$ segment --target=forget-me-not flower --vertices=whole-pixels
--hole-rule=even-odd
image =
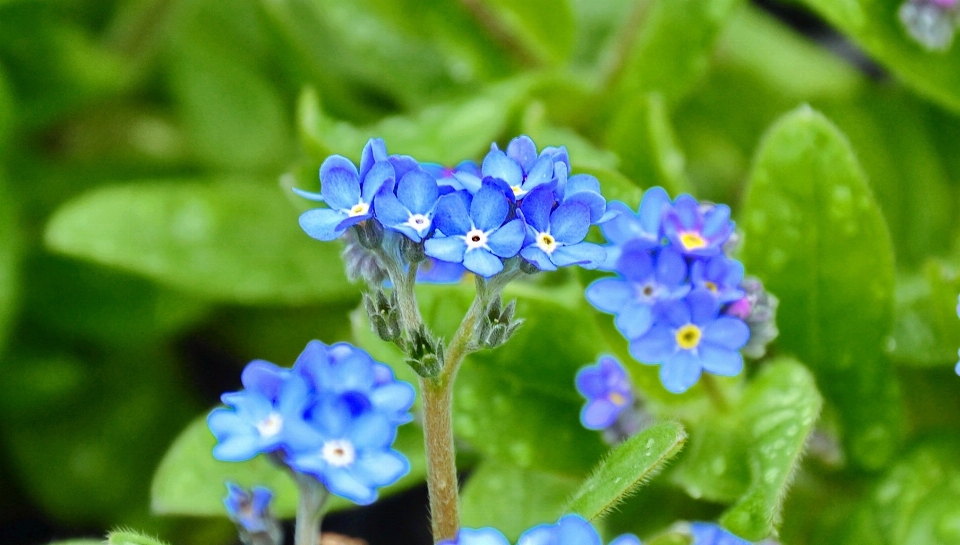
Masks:
[[[541,270],[555,270],[559,267],[576,264],[589,269],[596,268],[604,259],[606,251],[598,245],[584,241],[590,226],[590,208],[585,204],[578,201],[565,202],[554,208],[555,200],[554,192],[545,185],[531,191],[523,201],[520,207],[528,230],[521,256]]]
[[[745,345],[750,335],[748,326],[741,320],[730,316],[720,315],[720,306],[713,294],[705,290],[694,290],[682,300],[665,302],[657,306],[657,321],[646,334],[630,342],[630,352],[638,361],[649,364],[661,364],[660,377],[666,389],[674,393],[683,393],[696,383],[703,370],[723,376],[734,376],[742,370],[743,362],[739,349]]]
[[[664,234],[681,253],[691,256],[709,257],[721,254],[723,250],[722,246],[734,231],[734,225],[730,218],[730,209],[725,205],[701,205],[692,196],[684,194],[678,197],[671,208],[665,211],[663,219]]]
[[[747,541],[742,539],[734,535],[714,523],[695,522],[690,524],[690,529],[694,539],[693,545],[752,545]]]
[[[572,514],[563,516],[554,524],[544,524],[536,526],[526,531],[519,539],[517,545],[602,545],[602,541],[596,529],[585,519],[579,515]]]
[[[438,234],[426,241],[424,247],[426,255],[448,262],[463,264],[465,268],[481,276],[489,278],[504,269],[501,259],[517,256],[523,244],[525,231],[523,221],[519,219],[507,219],[511,212],[511,206],[508,198],[495,183],[485,181],[475,195],[462,191],[440,197],[434,219],[437,228],[444,236]]]
[[[618,201],[612,202],[606,207],[615,214],[611,219],[600,226],[602,233],[609,243],[605,248],[608,254],[601,268],[614,271],[622,250],[627,244],[644,249],[660,247],[663,236],[662,221],[665,211],[671,207],[671,199],[662,187],[655,187],[645,191],[637,213],[633,212],[626,204]]]
[[[694,288],[706,289],[715,295],[720,303],[730,303],[742,298],[746,294],[741,287],[744,276],[744,267],[740,262],[722,255],[719,255],[705,260],[698,260],[693,263],[690,270],[691,282]]]
[[[472,529],[464,528],[460,529],[455,539],[442,541],[437,545],[510,545],[509,542],[503,534],[496,529],[487,527],[489,528]]]
[[[232,521],[250,533],[261,533],[271,531],[275,522],[269,514],[269,508],[273,495],[269,489],[261,486],[255,486],[249,492],[235,483],[227,482],[228,495],[223,500],[228,517]]]
[[[685,296],[691,289],[687,281],[687,264],[683,257],[670,247],[657,250],[644,249],[644,244],[635,244],[631,242],[621,253],[617,263],[617,270],[621,271],[621,276],[604,278],[594,281],[586,290],[586,298],[593,306],[602,311],[616,315],[615,325],[627,340],[632,340],[647,332],[655,320],[653,308],[659,301],[675,299]]]
[[[476,162],[470,160],[466,160],[459,163],[453,168],[448,167],[435,163],[421,163],[421,167],[436,179],[442,194],[460,190],[467,190],[474,194],[481,186],[482,175],[479,167]]]
[[[400,232],[415,242],[419,242],[429,234],[433,226],[433,216],[439,194],[439,188],[434,177],[422,170],[416,170],[406,173],[396,185],[396,192],[385,190],[380,192],[375,199],[375,215],[384,227]]]
[[[633,387],[627,372],[616,359],[603,355],[596,364],[583,367],[578,371],[575,381],[578,392],[588,400],[580,414],[581,423],[588,429],[601,430],[611,427],[623,411],[630,408],[634,400]]]
[[[523,135],[513,139],[508,145],[506,152],[500,150],[494,142],[490,151],[485,157],[481,166],[481,173],[484,178],[489,177],[501,180],[511,189],[513,197],[520,199],[535,188],[545,184],[553,188],[557,184],[556,173],[559,167],[566,174],[569,170],[569,158],[565,147],[548,147],[538,154],[536,145],[528,136]]]

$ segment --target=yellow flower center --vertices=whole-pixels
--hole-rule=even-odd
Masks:
[[[702,334],[701,329],[692,324],[686,324],[677,330],[676,335],[676,342],[683,350],[690,350],[696,348],[701,340]]]
[[[519,185],[516,185],[511,187],[512,190],[515,196],[515,197],[519,197],[526,193]]]
[[[537,244],[540,249],[547,253],[551,253],[555,250],[557,245],[555,239],[550,234],[546,233],[540,233],[537,237]]]
[[[699,233],[693,232],[685,232],[680,235],[680,240],[686,250],[693,250],[703,248],[707,246],[707,242]]]
[[[349,216],[354,217],[368,214],[369,204],[361,202],[352,207],[349,211]]]
[[[718,287],[716,283],[709,281],[704,281],[704,286],[710,291],[715,294],[718,292]]]
[[[626,402],[626,398],[622,395],[616,392],[611,392],[608,397],[610,401],[614,404],[618,406],[624,405]]]

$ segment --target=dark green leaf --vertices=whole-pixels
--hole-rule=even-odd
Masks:
[[[734,416],[728,413],[715,412],[708,415],[691,427],[689,443],[670,476],[670,480],[681,487],[692,498],[721,503],[733,503],[745,493],[750,483],[750,472],[748,448],[748,438],[742,424],[737,417],[740,411],[738,406]]]
[[[163,541],[134,531],[126,530],[116,530],[108,533],[105,545],[167,545]]]
[[[266,486],[274,492],[273,512],[280,518],[292,518],[296,513],[297,490],[294,482],[287,471],[273,464],[263,455],[246,462],[234,463],[217,461],[211,454],[216,440],[207,426],[205,415],[194,421],[185,429],[171,446],[154,474],[151,490],[151,508],[157,514],[204,516],[226,516],[222,501],[226,492],[225,483],[229,481],[245,487]],[[403,453],[411,464],[410,472],[396,483],[380,490],[381,498],[422,482],[426,470],[421,429],[415,425],[409,424],[400,427],[393,447]],[[329,511],[341,510],[355,505],[344,498],[332,497],[325,507]]]
[[[720,520],[723,525],[738,536],[753,541],[775,534],[781,519],[782,503],[795,472],[807,438],[819,416],[822,400],[811,374],[798,362],[788,359],[781,359],[767,364],[748,387],[737,411],[747,435],[752,478],[750,487],[745,494]]]
[[[590,520],[596,520],[605,516],[627,497],[635,493],[638,488],[642,486],[663,469],[664,465],[682,449],[687,437],[683,427],[674,422],[665,422],[646,429],[628,439],[613,449],[599,465],[570,500],[563,512],[577,513]]]
[[[945,367],[957,361],[957,349],[960,345],[960,330],[957,313],[957,295],[960,291],[960,272],[954,264],[933,259],[927,261],[921,272],[917,274],[903,275],[898,278],[896,294],[896,318],[889,347],[891,357],[899,363],[918,366]]]
[[[100,539],[76,539],[78,540],[57,541],[50,544],[51,545],[104,545],[104,540]]]
[[[855,464],[874,469],[885,464],[895,449],[900,435],[901,401],[882,347],[891,325],[893,296],[893,256],[889,234],[861,169],[845,137],[825,117],[806,106],[781,118],[768,132],[759,149],[747,190],[741,224],[746,232],[742,256],[747,271],[762,278],[768,290],[780,298],[778,347],[794,353],[810,365],[826,398],[838,407],[843,423],[846,446]]]
[[[960,47],[955,46],[947,52],[931,52],[912,39],[902,26],[897,13],[902,3],[896,0],[802,0],[833,25],[850,36],[873,57],[922,94],[955,111],[960,111]]]
[[[555,522],[565,500],[577,487],[577,480],[571,477],[532,469],[522,469],[500,461],[485,460],[471,473],[462,492],[461,517],[463,527],[477,528],[489,526],[499,529],[512,541],[516,540],[522,532],[538,524]]]
[[[18,307],[18,297],[20,285],[19,270],[21,247],[21,236],[15,207],[15,202],[4,179],[3,172],[0,172],[0,353],[2,351],[6,341],[7,334]]]
[[[88,193],[64,205],[49,222],[46,233],[46,244],[58,252],[127,270],[209,299],[243,303],[273,303],[294,304],[355,298],[357,290],[347,283],[339,257],[339,244],[313,241],[297,226],[296,213],[277,188],[244,182],[226,182],[217,184],[146,182],[141,184],[104,188]]]

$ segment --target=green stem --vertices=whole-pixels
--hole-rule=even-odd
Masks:
[[[717,382],[714,376],[708,373],[702,373],[701,380],[705,390],[713,405],[721,412],[728,412],[730,408],[730,405],[720,386]]]
[[[320,529],[322,517],[322,509],[329,494],[325,487],[314,477],[298,473],[293,473],[299,488],[299,496],[297,510],[294,545],[317,545],[319,541]]]
[[[422,320],[416,296],[416,276],[419,268],[419,264],[410,264],[405,275],[402,276],[398,274],[397,278],[393,279],[397,292],[401,324],[408,337],[421,326]]]

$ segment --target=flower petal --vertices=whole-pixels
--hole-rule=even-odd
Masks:
[[[330,207],[337,210],[349,209],[360,201],[360,178],[355,165],[347,158],[338,155],[334,155],[327,158],[323,163],[320,170],[321,194]]]
[[[434,223],[439,230],[444,234],[448,236],[459,235],[464,235],[472,228],[471,221],[464,194],[460,192],[455,192],[439,198],[434,216]]]
[[[355,474],[359,478],[371,485],[378,487],[386,486],[392,484],[409,472],[410,464],[406,457],[395,450],[378,450],[365,453],[358,458],[355,463]]]
[[[703,369],[712,373],[723,376],[736,376],[743,370],[743,359],[741,354],[737,351],[719,347],[711,344],[702,343],[699,347],[700,359]]]
[[[551,256],[553,262],[558,266],[567,266],[576,264],[586,269],[595,269],[602,263],[606,256],[606,250],[598,245],[586,242],[582,242],[568,246],[561,246],[556,248]]]
[[[385,190],[377,195],[374,202],[374,213],[376,217],[384,227],[396,229],[396,226],[406,223],[411,214],[410,210],[391,192]]]
[[[629,302],[634,299],[634,291],[632,286],[628,283],[618,278],[602,278],[591,283],[585,291],[585,296],[590,303],[599,310],[609,313],[617,313]]]
[[[746,323],[737,318],[725,316],[721,316],[703,328],[703,342],[711,344],[731,350],[737,350],[743,347],[749,339],[750,335],[750,330]]]
[[[330,492],[350,500],[360,505],[367,505],[374,502],[377,497],[376,489],[367,485],[358,479],[349,469],[345,468],[327,467],[322,479]]]
[[[311,237],[323,241],[330,241],[340,237],[346,229],[339,229],[339,225],[348,218],[347,214],[341,212],[333,209],[325,209],[319,208],[306,211],[299,217],[299,223],[302,229]]]
[[[516,161],[521,167],[525,173],[529,173],[538,158],[537,148],[533,140],[528,135],[521,135],[511,140],[507,146],[506,155]]]
[[[433,209],[439,196],[439,191],[437,183],[430,175],[423,171],[413,171],[404,176],[400,181],[397,190],[397,197],[413,214],[426,214]]]
[[[362,152],[360,166],[360,177],[364,178],[376,162],[382,161],[386,161],[388,157],[384,140],[381,138],[371,138],[365,145]]]
[[[361,196],[364,202],[371,203],[376,195],[382,190],[392,192],[395,181],[395,171],[393,167],[389,162],[383,161],[374,164],[370,171],[362,181],[361,192]]]
[[[552,262],[550,256],[540,248],[534,245],[530,245],[523,249],[520,254],[522,257],[537,267],[540,271],[553,271],[557,270],[557,266]]]
[[[249,435],[233,435],[217,444],[213,449],[212,453],[214,458],[221,461],[238,462],[249,460],[253,458],[262,452],[262,443],[258,435],[251,434]]]
[[[686,350],[680,350],[666,360],[663,364],[660,370],[660,375],[661,381],[666,389],[671,392],[676,394],[683,393],[697,382],[701,374],[701,367],[699,358],[690,351]]]
[[[563,202],[550,214],[550,231],[556,240],[567,245],[574,244],[582,241],[588,232],[590,225],[590,210],[585,204],[574,202]]]
[[[601,430],[610,427],[616,420],[619,415],[623,410],[623,406],[619,406],[604,398],[601,398],[588,402],[583,408],[580,415],[581,424],[588,429],[595,430]]]
[[[484,177],[488,176],[502,180],[510,186],[518,186],[522,183],[523,177],[523,172],[521,166],[514,160],[501,151],[497,150],[491,150],[484,159],[481,168]]]
[[[550,226],[550,214],[556,201],[554,192],[548,188],[544,187],[540,187],[525,195],[520,207],[527,225],[530,226],[538,232],[546,232]]]
[[[662,224],[662,220],[665,210],[669,208],[671,204],[670,198],[666,191],[661,187],[657,186],[649,189],[644,194],[638,211],[639,221],[643,231],[656,237],[658,237]]]
[[[473,198],[470,208],[470,217],[476,227],[486,232],[499,228],[503,223],[510,210],[510,203],[505,194],[493,183],[485,181],[480,189]]]
[[[509,222],[490,234],[487,244],[492,252],[496,255],[503,258],[509,258],[518,254],[523,244],[525,232],[525,227],[523,221],[519,219],[514,219]]]
[[[466,248],[466,244],[463,239],[458,236],[451,236],[449,237],[436,237],[426,240],[424,244],[425,255],[447,262],[458,263],[463,262]]]
[[[647,332],[653,324],[654,319],[652,308],[648,305],[632,303],[628,300],[615,319],[615,324],[617,328],[625,338],[629,340],[636,339]]]
[[[524,168],[527,175],[521,187],[526,191],[530,191],[549,183],[553,179],[554,165],[552,158],[545,156],[541,156],[532,166],[530,169]]]
[[[482,248],[472,250],[468,251],[464,254],[463,263],[466,268],[472,272],[481,276],[488,278],[500,272],[504,268],[501,260],[489,251]]]
[[[255,391],[272,400],[276,398],[284,381],[289,375],[289,370],[283,369],[265,360],[253,360],[244,369],[241,375],[241,382],[245,389]]]
[[[651,364],[657,364],[662,362],[671,357],[678,349],[675,336],[669,327],[662,325],[654,325],[647,333],[631,342],[629,348],[631,355],[642,363]]]

